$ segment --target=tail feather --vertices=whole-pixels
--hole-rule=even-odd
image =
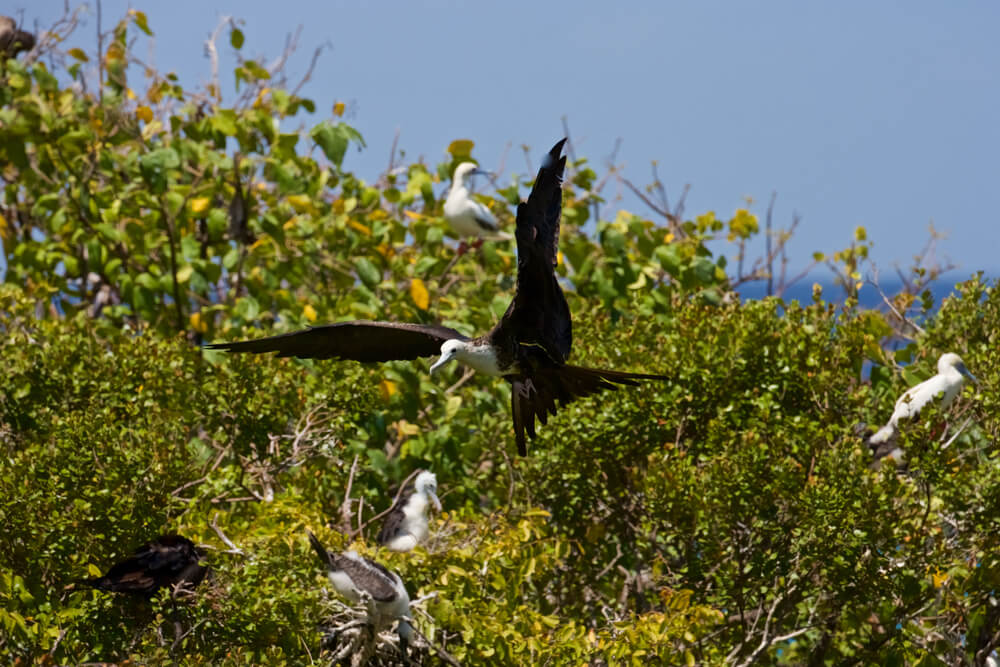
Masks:
[[[537,369],[529,375],[509,379],[512,385],[511,404],[518,455],[525,456],[527,452],[526,439],[536,437],[535,418],[543,425],[547,424],[548,417],[555,415],[559,406],[564,406],[576,399],[605,390],[616,391],[621,385],[638,386],[640,380],[668,380],[667,375],[632,373],[568,365],[562,367]]]
[[[311,531],[307,530],[311,546],[325,567],[326,566],[330,566],[332,562],[329,554],[323,545]]]

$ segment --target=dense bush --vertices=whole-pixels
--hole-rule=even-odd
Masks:
[[[391,488],[419,466],[436,470],[446,506],[425,549],[376,556],[401,574],[416,604],[417,659],[432,664],[445,653],[464,664],[698,663],[887,664],[983,662],[996,645],[1000,472],[996,464],[999,291],[979,276],[962,285],[905,348],[889,351],[893,329],[882,314],[845,303],[735,300],[722,243],[742,262],[747,243],[761,234],[755,216],[740,210],[725,222],[710,214],[658,224],[622,210],[611,221],[594,219],[597,175],[579,160],[566,187],[560,270],[575,320],[574,362],[666,373],[671,381],[606,393],[566,406],[540,433],[527,458],[514,459],[506,384],[454,370],[431,379],[422,363],[359,364],[229,356],[202,350],[198,343],[355,317],[446,323],[471,334],[489,328],[511,298],[514,246],[499,242],[458,258],[441,219],[440,181],[475,147],[457,140],[443,165],[410,164],[368,185],[345,169],[345,153],[361,136],[341,121],[322,121],[302,133],[276,129],[313,103],[288,93],[256,62],[240,59],[241,102],[229,108],[153,72],[145,93],[127,87],[130,31],[149,29],[136,11],[113,30],[101,95],[76,94],[80,65],[52,73],[40,62],[8,61],[0,76],[0,164],[4,164],[0,223],[8,269],[0,294],[0,498],[0,654],[23,663],[118,662],[208,664],[300,664],[315,659],[336,606],[304,537],[309,528],[333,548],[353,547],[374,556],[372,516],[386,507]],[[214,572],[191,599],[135,601],[72,586],[164,531],[177,531],[205,546]],[[903,388],[929,376],[941,351],[958,351],[982,381],[946,413],[932,408],[901,436],[911,462],[906,474],[872,469],[858,423],[882,424]],[[507,206],[526,192],[516,177],[488,203],[510,224]],[[852,282],[868,246],[854,244],[834,256]],[[235,186],[233,148],[242,153],[240,186]],[[243,36],[233,27],[230,44],[239,52]]]

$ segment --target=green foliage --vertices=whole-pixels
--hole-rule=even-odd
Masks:
[[[457,259],[441,217],[440,188],[458,162],[473,159],[474,142],[456,139],[442,165],[406,164],[370,186],[349,171],[350,148],[365,145],[358,131],[341,121],[324,120],[301,132],[282,131],[280,122],[315,106],[285,90],[274,73],[239,55],[234,75],[241,97],[227,108],[213,86],[197,99],[173,77],[150,72],[145,92],[130,89],[132,38],[152,34],[144,14],[133,12],[112,32],[100,95],[79,94],[67,86],[90,56],[76,48],[66,73],[11,60],[0,75],[0,232],[9,269],[0,291],[0,526],[0,655],[12,660],[64,663],[302,664],[315,658],[336,605],[304,536],[310,528],[334,549],[354,547],[399,571],[417,605],[415,625],[434,644],[417,643],[417,658],[430,665],[438,648],[467,664],[685,663],[896,664],[982,660],[998,621],[1000,474],[996,458],[1000,291],[978,277],[960,286],[908,347],[891,354],[882,345],[893,332],[883,315],[847,304],[736,301],[729,288],[742,279],[745,245],[762,235],[758,218],[742,208],[726,220],[711,212],[662,226],[626,211],[595,221],[597,175],[583,159],[575,163],[565,191],[559,267],[574,317],[575,363],[667,373],[671,381],[606,393],[561,408],[524,459],[513,459],[507,385],[452,369],[432,380],[421,362],[378,365],[251,358],[204,351],[195,342],[294,329],[316,322],[363,318],[445,323],[470,334],[487,330],[508,305],[516,262],[513,243],[492,243]],[[214,572],[192,598],[137,601],[75,588],[73,581],[100,572],[145,540],[175,530],[205,546]],[[931,408],[902,434],[911,472],[872,471],[857,424],[881,425],[904,387],[929,376],[943,351],[958,351],[983,383],[946,412]],[[447,512],[433,520],[431,542],[409,554],[375,553],[373,517],[386,506],[387,491],[419,466],[436,470]],[[852,295],[869,248],[860,229],[849,248],[832,254]],[[516,177],[487,202],[506,222],[528,183]],[[244,190],[249,236],[237,231],[229,211],[238,186]],[[245,36],[232,26],[228,44],[240,54]]]

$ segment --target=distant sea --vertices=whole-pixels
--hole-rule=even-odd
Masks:
[[[823,297],[825,301],[837,303],[845,300],[846,294],[842,286],[835,284],[827,274],[806,277],[785,290],[782,296],[785,302],[796,300],[803,304],[812,303],[812,289],[814,283],[819,283],[823,290]],[[964,275],[952,272],[929,284],[926,289],[930,289],[934,299],[934,311],[938,308],[945,297],[956,293],[955,286],[971,278],[972,274]],[[864,283],[859,292],[859,305],[865,308],[884,308],[884,303],[877,289],[869,283]],[[743,285],[737,291],[743,300],[761,299],[767,296],[767,287],[764,281]],[[903,289],[903,283],[897,279],[880,281],[881,290],[890,298]]]

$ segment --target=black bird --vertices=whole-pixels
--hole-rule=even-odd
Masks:
[[[361,362],[408,360],[440,354],[440,358],[429,368],[432,373],[450,361],[456,360],[483,374],[504,378],[512,387],[511,406],[518,453],[526,456],[526,436],[535,438],[535,418],[544,425],[557,410],[556,402],[563,406],[577,398],[622,385],[637,385],[637,380],[668,380],[667,376],[588,368],[566,364],[572,345],[571,314],[555,273],[562,202],[561,182],[566,160],[561,154],[564,138],[545,157],[527,201],[517,205],[516,227],[518,267],[515,296],[497,325],[488,334],[471,339],[445,326],[375,321],[350,321],[309,328],[305,330],[248,341],[211,344],[208,348],[251,353],[275,352],[282,357],[355,360]]]
[[[103,591],[126,593],[150,598],[162,587],[193,589],[202,581],[209,567],[201,562],[203,555],[190,540],[178,535],[161,535],[152,541],[137,548],[131,557],[115,565],[104,576],[77,581]]]
[[[36,40],[33,34],[17,28],[17,24],[12,18],[5,16],[0,16],[0,60],[16,57],[19,52],[24,51],[29,51],[35,46]]]

